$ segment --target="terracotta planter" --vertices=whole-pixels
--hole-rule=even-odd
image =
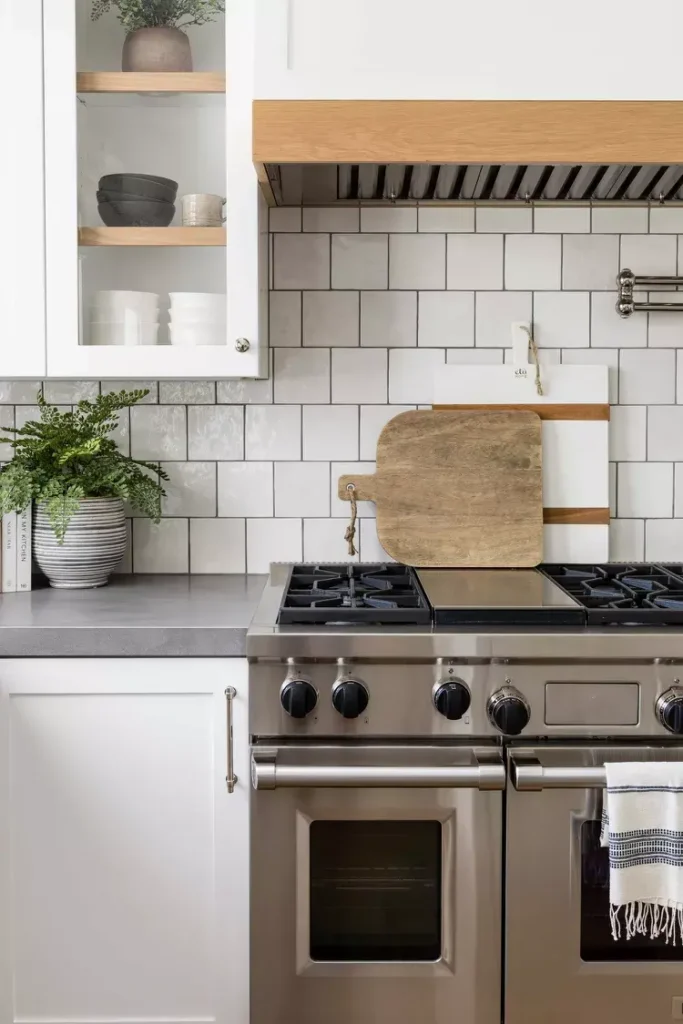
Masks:
[[[167,26],[157,26],[139,29],[128,34],[124,44],[122,58],[122,70],[128,72],[192,72],[192,58],[189,38],[181,29]]]
[[[79,510],[73,516],[67,529],[63,544],[58,543],[43,504],[34,508],[33,533],[33,546],[36,562],[48,579],[51,586],[60,589],[82,589],[106,586],[110,574],[120,562],[125,552],[127,539],[124,505],[122,499],[101,497],[82,499]]]

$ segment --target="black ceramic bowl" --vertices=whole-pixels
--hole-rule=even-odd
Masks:
[[[151,203],[158,203],[164,205],[172,205],[171,201],[164,199],[156,199],[132,193],[123,192],[119,192],[109,189],[101,189],[96,192],[98,203],[106,203],[122,201],[143,201]]]
[[[117,227],[165,227],[170,224],[175,213],[175,206],[169,203],[150,201],[143,199],[123,200],[100,203],[97,208],[103,222],[106,226]]]
[[[122,173],[105,175],[99,180],[99,190],[112,191],[131,194],[143,198],[149,198],[166,201],[171,203],[175,201],[178,189],[178,183],[169,178],[155,178],[147,175]]]

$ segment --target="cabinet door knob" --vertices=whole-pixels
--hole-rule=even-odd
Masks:
[[[237,352],[242,353],[247,352],[250,348],[250,342],[247,338],[241,337],[235,340],[235,347]]]

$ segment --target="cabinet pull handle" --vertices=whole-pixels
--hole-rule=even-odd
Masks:
[[[238,778],[234,773],[233,764],[233,735],[232,702],[236,695],[236,690],[233,686],[225,689],[226,707],[226,722],[227,730],[226,749],[227,761],[226,778],[227,790],[229,794],[233,794]]]

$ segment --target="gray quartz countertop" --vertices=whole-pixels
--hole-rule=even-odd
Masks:
[[[107,587],[93,590],[59,591],[47,587],[24,594],[6,594],[0,597],[0,657],[244,657],[246,632],[262,593],[267,577],[258,575],[192,576],[152,576],[115,576]]]

